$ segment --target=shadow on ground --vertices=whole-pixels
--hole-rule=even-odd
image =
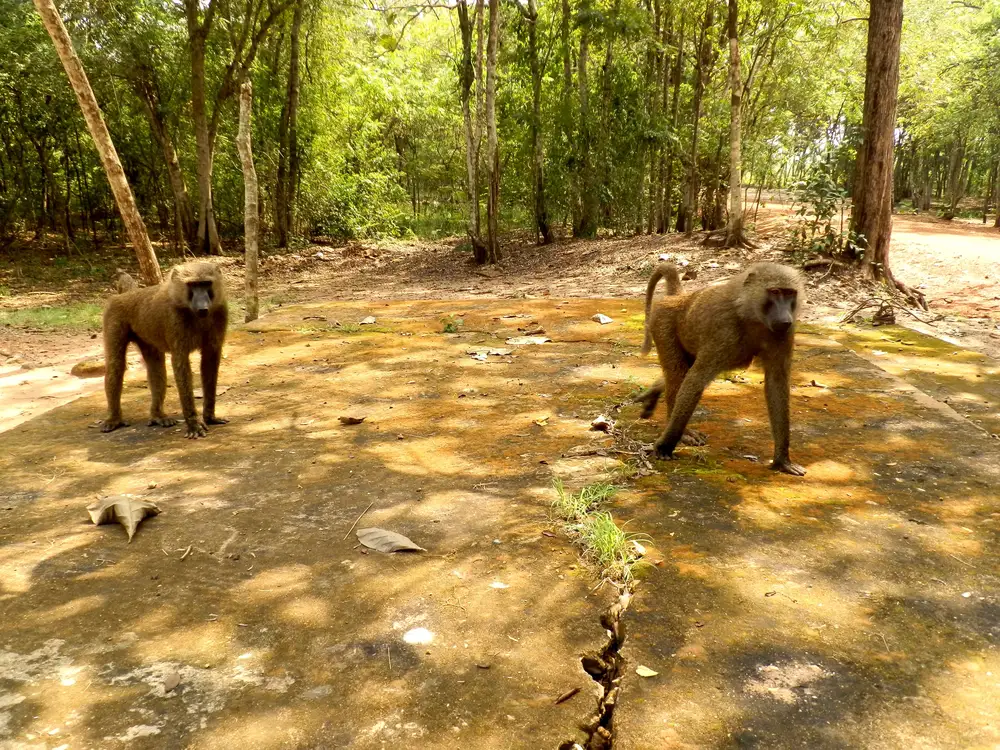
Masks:
[[[102,436],[93,425],[103,412],[102,398],[93,395],[0,434],[0,747],[366,748],[371,747],[549,748],[582,734],[575,726],[593,712],[596,685],[581,669],[579,655],[605,641],[597,617],[610,600],[561,534],[548,537],[552,468],[578,483],[617,461],[559,458],[571,448],[607,442],[588,428],[593,417],[655,376],[655,363],[635,356],[641,333],[640,305],[619,300],[325,304],[292,306],[234,333],[223,368],[219,412],[233,420],[200,441],[184,441],[181,431],[144,427],[148,395],[141,375],[127,384],[124,410],[135,426]],[[993,648],[999,622],[995,588],[997,447],[983,430],[997,403],[982,410],[983,429],[959,412],[862,357],[862,333],[816,331],[802,337],[795,379],[793,457],[810,470],[804,479],[774,475],[746,456],[768,456],[770,443],[758,373],[751,371],[710,387],[698,420],[712,441],[618,495],[614,513],[653,538],[644,579],[629,617],[629,672],[616,717],[616,747],[811,746],[940,746],[995,743],[999,673]],[[155,500],[165,512],[143,523],[130,546],[119,526],[89,526],[84,506],[116,492]],[[904,354],[955,366],[933,378],[941,387],[990,399],[989,361],[961,361],[916,338]],[[347,530],[371,502],[361,523],[404,533],[429,551],[413,556],[364,554]],[[555,342],[523,346],[504,343],[538,324]],[[636,422],[629,432],[651,441],[660,424]],[[633,671],[640,662],[661,673],[643,681]],[[596,311],[616,319],[605,327],[589,320]],[[554,700],[576,686],[582,693],[558,706]],[[341,425],[343,415],[364,415],[363,425]],[[512,351],[475,359],[482,346]]]

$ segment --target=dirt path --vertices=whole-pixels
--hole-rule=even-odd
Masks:
[[[105,436],[90,428],[104,409],[96,393],[0,434],[0,741],[5,750],[48,747],[304,748],[308,747],[547,748],[586,740],[600,691],[579,660],[607,642],[599,618],[614,592],[599,587],[549,513],[554,474],[575,490],[620,466],[589,421],[657,375],[654,361],[637,357],[642,315],[637,299],[319,303],[287,307],[234,334],[223,369],[220,412],[233,420],[200,441],[185,441],[180,431],[134,426]],[[793,391],[794,457],[810,471],[804,479],[775,475],[759,460],[771,447],[757,372],[713,384],[697,417],[711,440],[620,492],[610,508],[631,532],[647,534],[647,567],[627,619],[626,666],[612,722],[616,748],[671,748],[758,744],[769,747],[964,746],[997,742],[995,632],[997,543],[995,488],[1000,477],[992,431],[1000,409],[997,363],[900,329],[857,332],[811,328],[801,337]],[[91,527],[83,510],[95,497],[131,493],[158,502],[164,513],[143,523],[131,545],[118,526]],[[416,556],[367,555],[347,531],[371,503],[361,523],[402,532],[429,550]],[[629,406],[618,425],[642,441],[658,428]],[[126,387],[125,413],[144,414],[147,394],[141,376]],[[506,344],[508,337],[540,324],[553,342],[526,346]],[[596,311],[615,318],[605,327],[589,320]],[[477,359],[480,346],[512,350]],[[926,377],[939,389],[930,396],[917,389]],[[338,422],[346,414],[366,417],[360,426]],[[640,663],[660,675],[637,677]]]

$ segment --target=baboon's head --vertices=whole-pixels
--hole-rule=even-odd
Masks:
[[[171,272],[168,280],[171,286],[171,295],[178,306],[186,307],[198,317],[205,318],[216,307],[224,302],[224,292],[221,272],[215,264],[207,262],[192,262],[175,267]]]
[[[773,333],[779,336],[787,334],[793,328],[799,310],[805,299],[804,287],[797,271],[788,267],[771,263],[762,263],[752,265],[744,275],[740,297],[741,313],[744,317],[759,320]]]

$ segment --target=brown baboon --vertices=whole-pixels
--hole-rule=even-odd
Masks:
[[[176,420],[165,415],[163,409],[166,387],[165,353],[169,353],[189,439],[207,435],[207,425],[227,423],[214,415],[218,372],[228,319],[222,276],[217,266],[207,262],[192,262],[173,268],[162,284],[124,292],[109,299],[103,317],[104,341],[106,366],[105,385],[109,414],[102,424],[102,432],[108,432],[125,425],[121,412],[121,396],[128,343],[135,342],[145,361],[151,398],[150,425],[168,427],[177,424]],[[201,376],[204,400],[203,419],[198,416],[193,392],[190,352],[201,350]]]
[[[114,284],[116,293],[120,294],[140,288],[136,282],[125,270],[118,268],[114,278]]]
[[[789,419],[790,371],[794,339],[794,326],[799,306],[806,296],[802,282],[796,270],[773,263],[758,263],[724,283],[687,294],[681,293],[681,283],[676,267],[663,263],[655,269],[646,289],[646,329],[642,352],[646,354],[654,341],[664,377],[637,398],[644,403],[643,417],[650,417],[661,395],[665,394],[669,417],[666,429],[655,445],[659,456],[670,457],[683,436],[699,442],[699,435],[685,436],[685,429],[705,389],[721,371],[747,367],[756,358],[762,363],[765,374],[765,392],[774,444],[772,469],[800,476],[806,471],[789,460]],[[667,278],[668,295],[653,304],[652,297],[660,278]]]

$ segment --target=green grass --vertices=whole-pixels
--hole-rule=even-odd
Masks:
[[[626,584],[632,582],[635,567],[642,562],[635,544],[650,541],[647,536],[627,533],[616,524],[609,512],[599,512],[589,516],[576,527],[580,542],[584,548],[586,557],[600,567],[603,576]]]
[[[443,329],[443,333],[457,333],[464,324],[464,320],[460,317],[454,316],[450,316],[442,319]]]
[[[64,306],[50,306],[9,310],[0,310],[0,325],[8,325],[16,327],[48,329],[100,330],[101,326],[102,306],[91,303],[74,303]]]
[[[588,485],[575,495],[566,491],[561,479],[557,478],[552,482],[556,493],[556,500],[552,503],[556,513],[564,520],[571,522],[576,522],[581,520],[598,508],[607,503],[617,491],[616,487],[610,483],[600,482]]]

